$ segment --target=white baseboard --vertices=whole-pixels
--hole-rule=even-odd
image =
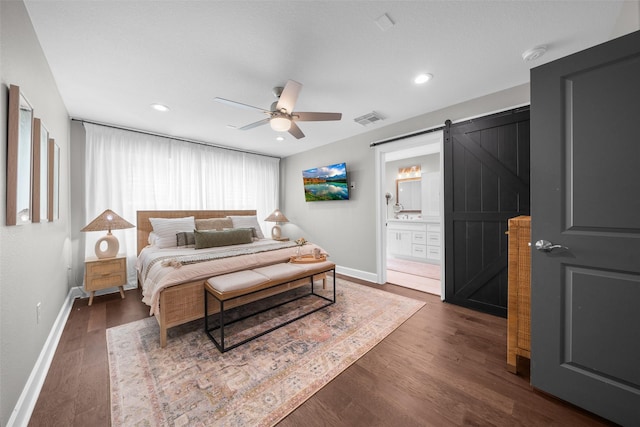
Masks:
[[[66,299],[63,304],[31,373],[7,423],[7,427],[20,427],[27,426],[54,356],[55,352],[67,320],[72,308],[74,299],[79,298],[81,294],[80,288],[75,287],[70,289]]]
[[[336,273],[342,274],[363,280],[374,283],[377,283],[377,275],[374,273],[367,272],[355,269],[340,266],[336,266]]]

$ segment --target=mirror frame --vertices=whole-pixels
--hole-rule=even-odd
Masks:
[[[33,132],[33,167],[32,218],[32,222],[36,223],[48,220],[48,146],[49,134],[47,129],[39,118],[35,118],[33,122],[34,123]]]
[[[53,138],[50,138],[48,142],[48,218],[50,222],[59,219],[59,181],[60,149]]]
[[[33,130],[33,108],[21,92],[18,86],[10,85],[9,90],[7,154],[6,222],[7,226],[30,223],[32,212],[32,197],[33,142],[32,138]],[[30,135],[21,135],[21,110],[30,111]],[[18,218],[18,201],[22,198],[28,200],[29,217],[25,219]],[[25,148],[28,152],[29,157],[28,164],[28,171],[22,170],[26,167],[21,165],[20,158]],[[22,185],[25,177],[29,180],[27,185]],[[29,194],[20,194],[25,192]]]
[[[398,212],[420,212],[423,210],[419,209],[405,209],[403,204],[400,198],[399,184],[405,182],[416,181],[420,181],[423,179],[420,177],[417,177],[413,178],[402,178],[396,179],[396,199],[397,203],[404,207]]]

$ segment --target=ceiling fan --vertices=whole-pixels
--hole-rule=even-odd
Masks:
[[[213,99],[218,102],[236,107],[252,110],[256,110],[268,115],[265,119],[237,128],[240,130],[247,130],[269,123],[272,129],[276,131],[283,132],[287,131],[297,139],[303,138],[305,135],[297,125],[296,121],[328,121],[341,120],[342,113],[312,112],[294,112],[293,110],[299,94],[302,88],[302,84],[292,80],[288,80],[284,87],[277,87],[273,88],[273,93],[277,100],[273,102],[269,110],[217,97]]]

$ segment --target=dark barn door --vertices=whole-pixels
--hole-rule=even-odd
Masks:
[[[529,146],[529,109],[523,109],[452,125],[448,120],[445,130],[444,153],[445,199],[445,301],[451,303],[506,317],[507,305],[507,220],[518,215],[528,215],[530,207]]]

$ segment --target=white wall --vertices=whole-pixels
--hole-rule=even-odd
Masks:
[[[399,169],[419,165],[421,168],[422,183],[421,188],[421,205],[422,215],[426,209],[427,199],[427,189],[424,183],[424,178],[429,172],[440,172],[440,153],[436,153],[408,158],[399,160],[391,161],[385,163],[385,186],[383,190],[384,193],[388,192],[392,194],[393,198],[387,207],[387,217],[392,219],[394,214],[393,205],[398,202],[397,191],[397,182]],[[412,215],[418,215],[416,213]]]
[[[0,425],[6,425],[68,293],[67,266],[69,259],[69,193],[68,189],[69,119],[53,78],[22,1],[0,1],[0,107],[1,137],[0,164],[6,165],[8,85],[19,85],[33,107],[35,115],[41,119],[60,148],[60,219],[54,222],[45,222],[20,226],[6,227],[6,166],[0,175],[0,295]],[[40,323],[36,323],[36,306],[38,302],[42,302]]]
[[[623,3],[620,15],[612,34],[612,38],[620,37],[634,31],[640,30],[640,0],[628,0]]]
[[[302,236],[322,246],[330,253],[332,261],[353,273],[362,272],[358,277],[371,279],[376,273],[376,211],[380,203],[384,203],[384,192],[376,194],[375,151],[369,144],[385,139],[443,125],[448,118],[454,122],[527,104],[530,100],[529,85],[525,84],[456,105],[391,125],[376,128],[368,133],[340,141],[283,159],[281,163],[282,191],[281,209],[291,222],[282,227],[284,235],[295,239]],[[301,174],[304,169],[343,161],[347,163],[349,178],[356,186],[349,201],[305,202]]]

